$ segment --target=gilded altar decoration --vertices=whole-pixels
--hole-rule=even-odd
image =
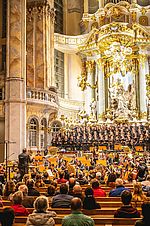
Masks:
[[[150,98],[150,74],[147,74],[145,75],[146,79],[146,84],[147,96],[149,100]]]

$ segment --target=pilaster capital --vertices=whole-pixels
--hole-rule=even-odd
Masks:
[[[51,5],[49,0],[29,0],[27,3],[27,17],[30,21],[32,20],[34,15],[37,14],[39,18],[40,19],[41,19],[43,15],[47,14],[47,16],[50,16],[52,22],[54,23],[55,17],[55,10],[53,6]]]

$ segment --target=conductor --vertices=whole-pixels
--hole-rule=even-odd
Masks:
[[[30,157],[27,153],[27,149],[25,148],[21,154],[20,153],[18,157],[19,161],[18,166],[20,174],[20,180],[22,180],[23,176],[28,173],[28,164],[30,161]]]

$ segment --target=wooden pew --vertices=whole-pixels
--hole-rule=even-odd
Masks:
[[[116,225],[120,226],[131,225],[131,226],[135,225],[136,220],[140,220],[136,218],[101,218],[92,216],[93,219],[95,223],[95,225],[100,226],[104,226],[108,225],[111,226]],[[22,225],[21,226],[25,225],[27,218],[28,217],[24,217],[18,216],[16,217],[15,218],[15,223],[14,225],[18,226]],[[61,225],[62,219],[64,217],[59,216],[54,218],[56,225]]]

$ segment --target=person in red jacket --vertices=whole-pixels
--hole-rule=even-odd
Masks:
[[[28,216],[29,212],[28,211],[22,204],[23,199],[23,195],[21,191],[18,191],[14,193],[12,201],[13,201],[13,205],[11,206],[14,210],[15,216]]]
[[[92,184],[92,188],[94,192],[94,197],[106,197],[106,194],[104,190],[99,186],[99,182],[97,180],[93,180]]]

